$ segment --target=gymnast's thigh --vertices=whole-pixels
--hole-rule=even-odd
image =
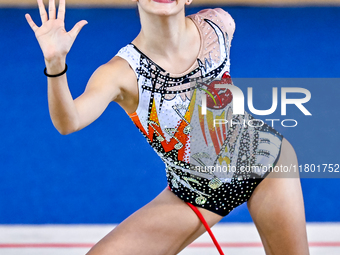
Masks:
[[[166,255],[175,254],[184,247],[182,246],[188,244],[188,240],[192,240],[205,232],[205,230],[199,219],[189,206],[172,193],[167,187],[156,198],[133,214],[125,220],[94,246],[86,255],[136,255]],[[212,212],[203,209],[199,209],[210,226],[216,224],[222,217]]]
[[[257,187],[248,202],[248,208],[260,235],[267,255],[287,255],[308,255],[309,251],[307,238],[304,205],[299,176],[299,173],[294,171],[285,173],[279,171],[277,172],[273,171]],[[282,145],[282,150],[276,166],[278,170],[285,166],[287,170],[291,166],[297,166],[298,162],[293,148],[288,141],[284,139]]]

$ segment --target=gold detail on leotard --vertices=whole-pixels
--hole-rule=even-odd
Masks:
[[[220,156],[218,159],[218,160],[221,166],[224,160],[224,163],[225,161],[228,166],[230,163],[230,158],[226,156],[224,157]]]

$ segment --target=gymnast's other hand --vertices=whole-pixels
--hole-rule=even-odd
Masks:
[[[65,29],[64,18],[65,20],[65,0],[59,0],[59,6],[57,16],[56,15],[56,11],[55,0],[49,0],[48,15],[44,5],[43,0],[37,0],[42,23],[42,24],[39,28],[28,13],[25,17],[28,23],[34,32],[43,53],[46,62],[65,61],[67,53],[69,52],[78,34],[83,27],[88,22],[84,20],[80,21],[68,32]]]

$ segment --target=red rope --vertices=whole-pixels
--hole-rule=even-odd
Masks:
[[[220,254],[220,255],[224,255],[223,251],[222,251],[221,247],[215,237],[206,221],[201,213],[195,206],[188,202],[186,202],[189,207],[193,210],[201,221],[204,226],[209,234],[213,242]],[[171,192],[171,189],[168,185],[168,188]]]
[[[220,255],[224,255],[224,254],[220,246],[211,230],[200,211],[193,205],[191,203],[187,202],[187,204],[196,214],[199,218],[209,234],[218,251],[219,251]]]

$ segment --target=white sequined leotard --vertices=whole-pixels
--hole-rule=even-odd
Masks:
[[[137,76],[139,93],[139,101],[137,111],[129,116],[156,152],[165,163],[168,182],[171,189],[182,200],[207,209],[223,216],[227,215],[232,209],[248,200],[255,188],[270,171],[266,171],[275,164],[278,158],[281,146],[282,136],[268,125],[259,123],[248,113],[241,115],[233,115],[233,96],[229,89],[215,88],[218,83],[231,84],[231,80],[229,75],[230,63],[229,52],[235,25],[231,16],[222,9],[207,9],[188,17],[196,24],[200,35],[201,45],[197,60],[189,70],[181,74],[172,74],[168,72],[154,62],[134,45],[129,43],[116,54],[128,62]],[[253,121],[251,126],[237,125],[249,120]],[[206,95],[206,114],[202,111]],[[224,123],[235,123],[230,125],[221,123],[215,120],[225,120]]]

